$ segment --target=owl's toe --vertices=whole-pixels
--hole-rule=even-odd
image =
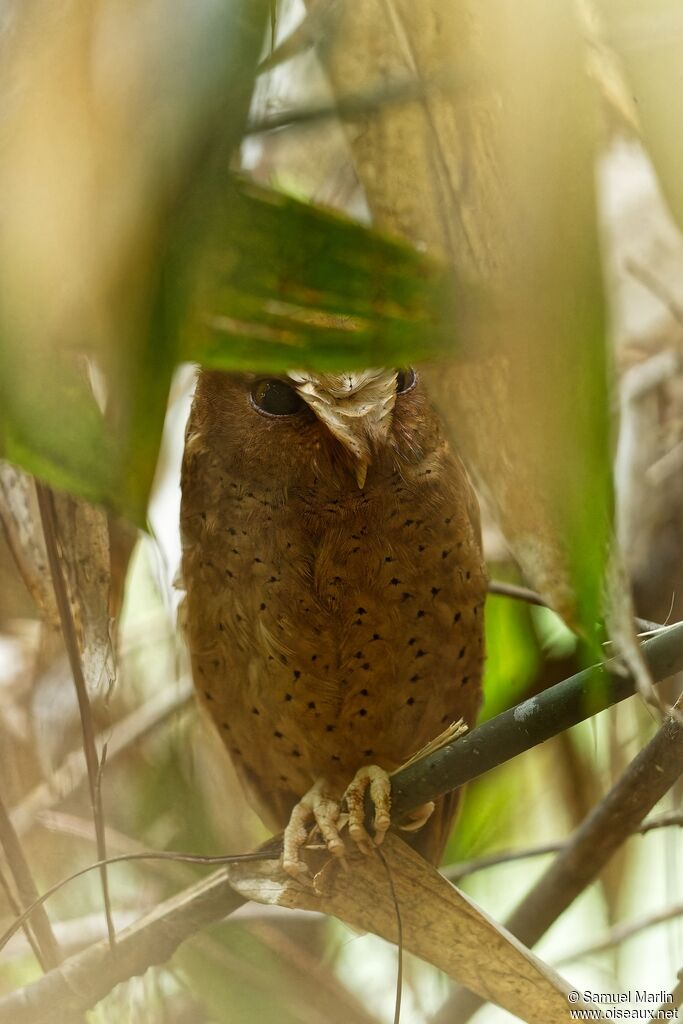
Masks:
[[[344,794],[344,799],[348,812],[348,822],[349,834],[361,851],[370,854],[373,845],[380,845],[391,823],[391,788],[389,776],[385,770],[376,765],[371,765],[360,768]],[[364,823],[365,817],[365,795],[368,789],[375,811],[373,824],[374,838],[370,837]]]
[[[284,831],[283,840],[282,866],[284,871],[299,880],[307,878],[310,874],[308,867],[301,858],[301,851],[308,842],[311,823],[316,826],[329,852],[334,856],[343,860],[345,850],[343,841],[340,836],[338,823],[340,812],[339,802],[327,795],[325,779],[319,779],[314,785],[294,807],[291,813],[289,822]]]

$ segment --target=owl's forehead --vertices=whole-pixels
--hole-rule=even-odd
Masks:
[[[325,395],[334,400],[347,399],[363,393],[364,398],[371,401],[392,393],[395,387],[396,373],[395,369],[370,368],[366,369],[332,374],[316,374],[306,371],[293,370],[288,372],[288,376],[296,385],[301,394],[315,395],[321,397]]]

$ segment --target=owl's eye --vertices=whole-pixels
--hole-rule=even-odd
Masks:
[[[282,380],[275,379],[258,380],[253,386],[251,392],[251,401],[258,411],[273,416],[289,416],[297,414],[305,408],[305,403],[296,390]]]
[[[416,383],[417,377],[415,372],[412,367],[397,370],[396,387],[396,393],[399,395],[404,394],[412,390]]]

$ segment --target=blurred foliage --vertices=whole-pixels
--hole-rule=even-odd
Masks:
[[[406,247],[308,205],[236,182],[229,172],[230,157],[241,137],[268,4],[238,1],[176,11],[177,29],[157,38],[158,2],[144,4],[151,23],[104,0],[87,13],[75,6],[55,25],[42,21],[30,4],[16,22],[17,44],[5,66],[6,103],[0,171],[4,211],[0,282],[0,445],[4,456],[56,486],[94,501],[104,501],[143,524],[158,451],[171,374],[179,358],[224,368],[310,366],[336,368],[432,355],[452,340],[453,285],[449,275]],[[139,36],[123,85],[115,78],[122,32]],[[94,69],[87,66],[86,33],[103,36]],[[182,62],[174,57],[182,23]]]
[[[485,631],[487,650],[484,681],[484,703],[480,712],[479,721],[485,721],[512,706],[524,697],[541,664],[541,655],[528,603],[490,595],[485,606]]]
[[[653,161],[664,193],[679,227],[683,226],[683,188],[680,171],[683,164],[683,108],[672,94],[672,83],[677,81],[683,59],[683,19],[679,0],[649,0],[645,6],[637,0],[599,0],[597,6],[604,19],[606,38],[620,58],[627,77],[628,88],[636,108],[639,125],[650,156]]]

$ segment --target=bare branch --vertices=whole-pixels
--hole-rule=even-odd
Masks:
[[[623,673],[618,661],[613,661],[580,672],[484,723],[466,735],[392,777],[392,809],[397,818],[477,777],[490,769],[632,695],[637,688],[632,676]],[[642,652],[654,680],[660,681],[683,669],[683,623],[677,623],[642,645]],[[634,823],[634,827],[641,821],[642,815]]]
[[[683,915],[683,903],[679,902],[661,910],[641,917],[633,921],[621,922],[613,927],[601,940],[563,954],[557,963],[564,963],[585,958],[612,948],[619,945],[638,933],[660,924],[667,922]]]
[[[25,908],[37,898],[38,894],[30,868],[27,862],[19,839],[13,827],[3,801],[0,798],[0,842],[17,889],[19,899]],[[61,959],[60,951],[45,910],[42,905],[32,917],[32,926],[36,944],[36,951],[40,963],[45,971],[57,966]]]
[[[488,586],[489,593],[500,596],[504,596],[519,600],[538,606],[545,607],[549,607],[547,603],[541,595],[529,588],[505,581],[497,580],[490,580]]]
[[[491,579],[488,584],[488,592],[496,596],[503,596],[528,603],[533,605],[552,609],[546,600],[537,592],[527,587],[505,581]],[[647,635],[652,635],[668,627],[667,626],[639,617],[635,617],[634,621],[639,631],[638,635],[642,638]]]
[[[100,790],[98,778],[100,769],[91,710],[81,659],[78,641],[60,558],[57,536],[57,519],[51,490],[40,481],[36,481],[36,490],[55,596],[60,616],[62,631],[76,691],[82,728],[83,750],[85,757],[93,816],[98,834],[98,856],[101,861],[106,860],[106,847]],[[110,943],[115,944],[115,932],[113,922],[106,865],[100,871],[104,906]]]
[[[558,840],[523,849],[493,853],[459,863],[445,866],[441,869],[441,873],[449,880],[456,883],[464,877],[488,868],[548,854],[561,852],[567,846],[567,840]],[[638,835],[644,835],[652,831],[667,827],[683,827],[683,814],[678,812],[668,812],[642,823],[633,834]]]
[[[193,691],[189,678],[182,678],[177,685],[166,687],[143,705],[116,723],[107,735],[108,764],[165,722],[175,713],[190,702]],[[19,835],[23,835],[31,826],[39,813],[54,806],[73,794],[87,778],[87,767],[83,759],[82,751],[78,750],[69,754],[46,782],[39,784],[11,811],[12,822]],[[102,734],[95,742],[102,747],[106,738]]]
[[[320,121],[334,119],[351,120],[366,117],[389,105],[405,103],[425,98],[434,93],[461,90],[470,87],[474,77],[462,71],[456,72],[449,68],[427,79],[416,77],[413,73],[399,77],[382,87],[341,95],[331,103],[323,101],[280,110],[248,123],[246,130],[247,135],[261,134],[282,129],[316,124]]]

